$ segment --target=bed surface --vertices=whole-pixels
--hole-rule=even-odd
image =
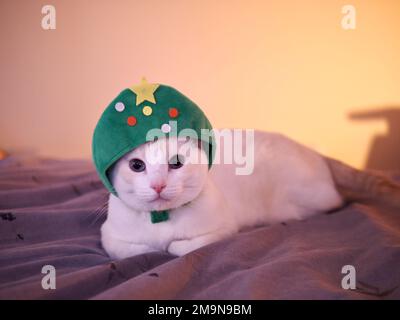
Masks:
[[[112,261],[101,247],[99,229],[106,216],[97,213],[107,199],[107,194],[89,161],[62,161],[43,159],[18,159],[10,157],[0,162],[0,299],[279,299],[400,299],[400,213],[354,204],[331,214],[323,214],[303,221],[256,228],[244,231],[233,237],[205,247],[179,258],[165,253],[144,254],[119,261]],[[342,290],[341,281],[344,276],[341,272],[343,265],[352,265],[356,268],[357,290]],[[41,271],[44,265],[53,265],[56,269],[56,290],[44,290],[41,285],[43,275]]]

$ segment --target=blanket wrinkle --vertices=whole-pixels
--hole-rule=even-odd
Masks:
[[[290,221],[280,224],[246,229],[232,237],[203,247],[182,257],[176,257],[165,252],[153,252],[119,260],[110,259],[102,247],[100,239],[100,228],[106,216],[108,193],[99,179],[91,162],[84,160],[58,160],[39,158],[16,158],[12,156],[0,161],[0,299],[400,299],[400,214],[381,207],[374,207],[357,204],[350,204],[328,215],[323,214],[309,218],[305,221]],[[355,266],[356,274],[356,290],[346,290],[341,287],[343,277],[342,268],[347,265]],[[56,273],[56,290],[44,290],[41,284],[44,275],[41,269],[46,265],[54,266]],[[400,179],[400,175],[394,175],[394,179]]]

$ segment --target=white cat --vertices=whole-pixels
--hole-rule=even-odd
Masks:
[[[195,140],[175,140],[177,148],[166,148],[164,139],[142,145],[124,156],[115,164],[110,173],[110,178],[118,196],[110,195],[108,206],[108,216],[101,229],[103,247],[112,258],[120,259],[152,251],[164,251],[180,256],[208,244],[232,235],[245,227],[281,222],[293,219],[302,219],[315,214],[332,210],[341,207],[345,202],[354,200],[367,201],[372,199],[385,202],[400,207],[400,188],[385,178],[359,171],[334,160],[322,156],[310,149],[279,134],[255,131],[255,149],[254,174],[240,176],[235,174],[235,165],[214,164],[209,172],[207,163],[200,164],[193,159],[199,157],[206,162],[207,156]],[[150,214],[153,210],[169,210],[169,220],[157,223],[151,223]],[[183,145],[190,149],[190,158],[184,158],[178,152]],[[171,158],[177,159],[181,160],[176,163],[168,164]]]

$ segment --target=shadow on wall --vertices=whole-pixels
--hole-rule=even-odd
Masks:
[[[348,114],[350,119],[356,121],[372,121],[383,120],[387,122],[388,126],[388,131],[386,135],[376,135],[370,144],[370,147],[365,165],[365,169],[394,170],[400,170],[400,107],[390,107],[386,109],[359,111]]]

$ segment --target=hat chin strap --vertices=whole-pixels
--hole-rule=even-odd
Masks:
[[[154,210],[150,212],[151,216],[151,222],[154,224],[162,222],[169,220],[169,211],[172,209],[170,209],[166,210],[156,211]],[[183,206],[184,206],[188,205],[191,201],[188,202],[182,205]]]
[[[153,224],[158,223],[169,220],[169,210],[163,210],[161,211],[151,211],[151,221]]]

